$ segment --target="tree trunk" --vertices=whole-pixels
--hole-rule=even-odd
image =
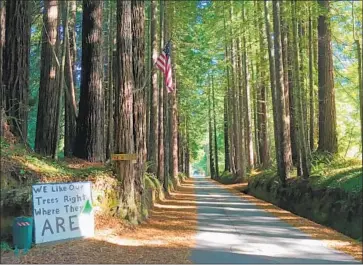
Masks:
[[[133,130],[134,129],[133,112],[133,92],[134,88],[133,65],[132,24],[132,16],[131,1],[117,0],[117,57],[118,77],[116,107],[116,118],[118,121],[116,131],[116,153],[133,154],[135,150]],[[135,183],[134,166],[132,161],[119,161],[115,164],[118,177],[121,182],[121,191],[119,207],[120,216],[127,219],[132,223],[137,223],[139,215],[138,209],[136,204],[135,191]]]
[[[246,147],[247,155],[248,159],[247,160],[248,168],[253,168],[254,164],[254,156],[253,143],[252,128],[251,105],[250,107],[251,98],[250,85],[249,81],[250,77],[250,73],[248,67],[247,47],[245,33],[242,36],[242,62],[243,82],[244,86],[243,87],[244,91],[243,96],[244,94],[243,101],[244,109],[243,114],[244,112],[245,133]],[[246,23],[245,14],[245,2],[243,2],[242,7],[242,19],[243,23]]]
[[[66,51],[65,58],[65,81],[66,85],[65,90],[65,120],[64,153],[65,157],[71,157],[73,153],[73,147],[75,142],[76,132],[76,122],[77,110],[75,94],[74,69],[75,62],[75,58],[76,54],[72,54],[71,47],[76,47],[75,33],[76,5],[76,1],[72,1],[67,3],[68,6],[70,6],[70,15],[69,19],[65,21],[65,36],[64,43]]]
[[[4,0],[0,0],[0,94],[1,98],[0,103],[0,110],[2,116],[4,114],[6,104],[5,91],[5,86],[3,86],[3,52],[5,44],[5,27],[6,21],[5,23],[6,18],[5,11],[6,9]],[[2,119],[2,124],[0,124],[0,129],[2,129],[4,121]],[[0,135],[3,136],[3,133]]]
[[[290,128],[291,130],[290,122],[291,124],[290,111],[289,91],[288,64],[288,33],[289,29],[287,21],[287,7],[286,2],[281,1],[281,10],[280,14],[281,24],[281,41],[283,69],[284,92],[285,104],[285,120],[287,124],[287,129],[285,133],[287,137],[287,149],[289,150],[288,159],[288,166],[289,170],[292,166],[291,145],[291,133]]]
[[[133,73],[135,84],[135,89],[139,91],[134,94],[134,118],[135,140],[135,146],[137,157],[137,161],[135,165],[134,175],[135,185],[135,199],[139,208],[141,212],[141,195],[144,189],[144,182],[143,178],[145,170],[146,154],[146,123],[145,100],[144,93],[141,89],[143,85],[145,76],[144,62],[145,42],[144,38],[145,32],[144,28],[145,18],[145,12],[144,1],[138,0],[132,0],[132,29],[133,33],[132,37],[133,57]]]
[[[209,85],[208,88],[208,129],[209,137],[208,141],[209,145],[209,153],[210,173],[210,177],[214,180],[216,176],[215,171],[214,158],[213,141],[213,137],[212,118],[212,113],[211,115],[212,110],[212,106],[211,99],[212,95],[211,90],[211,85]],[[211,83],[211,80],[208,81]]]
[[[320,14],[318,21],[318,48],[319,52],[318,59],[318,66],[319,108],[319,137],[318,150],[324,152],[334,154],[338,152],[338,147],[336,127],[335,91],[334,86],[334,80],[333,71],[334,73],[331,42],[331,33],[329,19],[326,14]],[[330,7],[330,0],[318,0],[321,9],[325,12],[329,13]]]
[[[225,158],[224,163],[225,161],[225,166],[224,171],[229,172],[230,170],[230,160],[229,141],[229,133],[228,128],[229,124],[228,113],[228,93],[226,93],[224,97],[224,121],[223,126],[224,124],[224,144],[225,154]],[[229,78],[227,74],[227,79]]]
[[[152,103],[151,101],[150,120],[150,130],[148,152],[148,160],[150,164],[149,172],[156,174],[158,167],[158,151],[157,153],[159,135],[158,134],[158,91],[158,82],[157,73],[155,68],[153,68],[151,91],[151,95]],[[157,8],[157,0],[151,0],[152,15],[151,22],[152,49],[152,55],[154,64],[157,59],[158,55],[157,32],[157,22],[156,18]]]
[[[242,181],[245,176],[245,156],[242,155],[242,148],[244,148],[242,130],[243,129],[239,127],[242,125],[239,119],[240,116],[238,114],[237,103],[239,99],[237,96],[238,91],[237,90],[237,76],[239,72],[237,70],[237,63],[235,58],[237,58],[236,54],[236,40],[233,40],[234,32],[231,26],[230,31],[230,35],[232,39],[231,42],[231,58],[230,56],[232,66],[231,71],[231,88],[232,86],[231,93],[232,100],[231,102],[232,106],[233,126],[232,125],[233,130],[232,134],[233,138],[233,142],[235,143],[235,151],[233,156],[235,161],[236,168],[235,169],[235,173],[236,177]],[[232,24],[234,20],[234,16],[233,3],[234,2],[230,1],[230,20]]]
[[[274,43],[275,66],[276,84],[276,101],[275,101],[277,113],[277,117],[278,125],[277,130],[279,142],[279,153],[276,154],[281,158],[278,164],[278,169],[280,180],[282,185],[285,185],[285,182],[289,175],[289,160],[290,150],[288,149],[289,145],[288,144],[289,140],[287,136],[287,132],[289,128],[286,119],[286,112],[285,108],[286,106],[284,90],[283,69],[282,54],[281,39],[280,16],[280,1],[274,1],[273,4]]]
[[[103,2],[96,0],[83,0],[83,18],[82,41],[82,71],[81,90],[79,108],[79,113],[77,123],[77,133],[74,152],[74,156],[94,162],[101,162],[105,160],[104,137],[104,89],[102,86],[102,53],[101,49],[102,35],[102,20]]]
[[[113,11],[111,7],[112,0],[109,0],[109,5],[110,5],[109,9],[108,20],[108,41],[109,45],[108,50],[108,95],[107,100],[108,104],[107,113],[107,128],[106,151],[106,159],[110,159],[114,149],[114,108],[115,110],[114,103],[114,94],[115,96],[114,86],[115,86],[113,74],[114,70],[113,55],[114,46],[113,44],[114,40],[113,27]]]
[[[309,154],[307,149],[308,145],[304,123],[305,119],[304,119],[302,103],[303,101],[303,97],[302,95],[304,92],[302,88],[302,83],[300,79],[300,73],[301,69],[299,64],[299,60],[298,29],[296,18],[296,2],[291,5],[292,11],[293,38],[293,49],[294,53],[293,57],[294,67],[294,78],[295,82],[294,95],[294,106],[296,118],[296,123],[295,127],[296,135],[296,141],[297,149],[299,154],[298,167],[299,172],[297,174],[303,176],[306,180],[310,175],[310,169]]]
[[[190,169],[189,171],[190,165],[190,160],[189,143],[190,143],[189,138],[189,120],[187,115],[186,120],[186,147],[185,164],[185,172],[187,177],[191,176],[190,175]]]
[[[56,73],[58,72],[59,63],[56,52],[58,17],[58,0],[46,0],[44,3],[46,12],[44,12],[43,19],[44,24],[42,41],[41,64],[40,82],[36,130],[35,145],[35,151],[43,155],[50,156],[56,152],[57,146],[57,131],[58,123],[60,90],[58,85]]]
[[[19,140],[25,144],[27,143],[28,108],[29,94],[29,64],[30,42],[30,2],[19,0],[8,0],[6,3],[6,17],[2,17],[2,20],[5,19],[5,25],[2,21],[2,25],[6,27],[5,34],[5,45],[3,48],[3,88],[5,91],[6,104],[5,108],[6,114],[9,119],[10,130]],[[2,34],[1,38],[4,38]]]
[[[258,142],[260,158],[261,163],[263,168],[267,168],[270,163],[269,145],[268,138],[267,115],[267,108],[266,85],[266,71],[265,73],[266,66],[265,47],[263,26],[263,22],[261,19],[259,22],[259,46],[260,44],[259,51],[260,56],[259,58],[260,70],[259,68],[260,81],[257,88],[257,108],[258,112],[257,116],[258,130]],[[262,6],[258,2],[259,12],[262,13]]]
[[[311,7],[309,10],[309,41],[308,45],[309,55],[309,115],[309,140],[310,150],[313,151],[314,149],[314,137],[315,125],[314,127],[315,114],[314,101],[315,103],[314,92],[314,85],[313,64],[313,41],[312,24],[312,20]]]
[[[275,151],[277,163],[278,166],[281,162],[280,163],[281,158],[279,154],[279,144],[280,140],[279,139],[278,128],[277,111],[277,107],[275,103],[276,101],[276,87],[275,72],[275,68],[274,59],[272,54],[273,48],[271,38],[271,32],[269,19],[269,15],[267,5],[268,1],[266,0],[264,2],[264,12],[265,24],[267,39],[268,48],[269,62],[270,79],[271,93],[272,100],[273,116],[273,122],[275,147]]]
[[[165,160],[164,153],[165,152],[164,147],[164,94],[163,92],[164,88],[164,84],[161,72],[159,72],[160,77],[159,78],[159,88],[158,95],[159,93],[158,124],[158,147],[157,151],[158,161],[157,172],[157,176],[163,186],[165,180],[164,161]],[[162,0],[159,1],[160,9],[160,24],[159,22],[160,30],[159,47],[164,47],[164,27],[165,23],[164,21],[165,15],[165,11],[164,4]]]
[[[215,175],[217,179],[219,176],[218,156],[218,151],[217,134],[216,115],[216,111],[215,100],[216,102],[215,96],[215,92],[213,76],[212,74],[212,90],[213,114],[213,119],[214,133],[213,131],[214,137],[214,147],[215,165]]]

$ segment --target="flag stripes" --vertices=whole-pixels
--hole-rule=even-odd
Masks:
[[[165,83],[169,93],[173,91],[174,89],[172,77],[172,69],[170,53],[170,40],[165,47],[162,52],[157,59],[156,64],[156,65],[160,71],[162,71],[164,73]]]

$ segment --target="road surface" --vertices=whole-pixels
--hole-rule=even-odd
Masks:
[[[190,260],[194,263],[221,263],[225,264],[238,263],[298,263],[329,264],[333,263],[346,264],[358,263],[353,257],[330,248],[322,241],[315,239],[267,212],[254,204],[230,192],[202,176],[195,176],[195,183],[198,217],[198,229],[196,237],[196,245],[191,253]]]

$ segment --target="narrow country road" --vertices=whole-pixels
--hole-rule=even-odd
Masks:
[[[251,202],[232,193],[202,176],[195,176],[195,184],[198,218],[198,230],[196,236],[196,246],[192,251],[190,259],[194,263],[298,263],[360,263],[348,255],[329,248],[321,241],[313,238],[258,207]]]

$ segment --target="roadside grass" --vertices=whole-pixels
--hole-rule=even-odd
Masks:
[[[42,182],[52,182],[72,179],[76,179],[80,180],[95,176],[99,177],[104,176],[111,176],[112,172],[110,166],[105,166],[100,163],[89,163],[80,159],[62,159],[56,160],[48,158],[27,150],[20,145],[7,144],[2,138],[0,144],[1,152],[1,159],[2,173],[8,173],[13,172],[20,177],[34,177]]]
[[[311,175],[309,181],[313,188],[340,188],[349,192],[362,192],[362,182],[363,178],[362,171],[362,165],[361,160],[355,159],[347,159],[339,157],[329,158],[321,156],[315,155],[312,159]],[[277,171],[275,167],[264,170],[259,170],[257,169],[252,171],[248,179],[249,181],[258,178],[262,182],[268,182],[277,177]],[[291,173],[290,178],[293,179],[297,179],[296,170],[295,168]]]

